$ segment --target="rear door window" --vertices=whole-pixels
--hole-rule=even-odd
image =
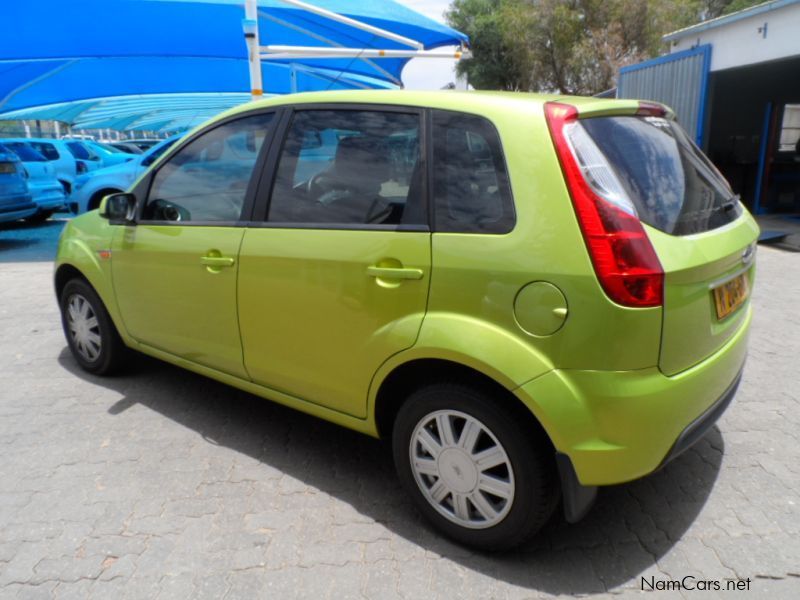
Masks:
[[[316,224],[373,226],[425,225],[427,220],[423,205],[422,183],[423,175],[420,157],[420,114],[386,110],[301,110],[294,114],[280,157],[270,201],[268,220],[274,223]]]
[[[61,157],[56,147],[52,144],[41,142],[31,142],[31,146],[37,151],[43,155],[48,161],[52,161],[57,160]]]
[[[435,208],[435,231],[440,232],[483,233],[503,234],[511,231],[515,223],[515,213],[505,161],[499,136],[493,125],[486,118],[454,112],[434,111],[433,116],[433,196]]]
[[[735,220],[742,212],[741,206],[728,184],[713,165],[676,122],[660,117],[615,116],[582,119],[579,123],[608,162],[635,208],[640,221],[669,234],[684,235],[703,232],[720,227]],[[591,183],[590,168],[585,174]],[[581,149],[575,148],[580,155]]]

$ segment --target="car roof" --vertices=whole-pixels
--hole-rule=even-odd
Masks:
[[[50,143],[58,143],[64,141],[59,139],[47,138],[0,138],[0,144],[4,141],[23,142],[27,143],[34,142],[41,143],[39,142]]]
[[[430,91],[388,90],[344,90],[345,91],[310,92],[279,96],[240,105],[222,113],[213,119],[214,121],[261,108],[278,107],[288,105],[323,103],[349,103],[399,105],[434,108],[482,114],[510,110],[522,110],[541,109],[545,102],[555,101],[571,104],[577,108],[579,113],[598,112],[612,113],[617,112],[633,112],[638,106],[638,101],[554,94],[544,94],[520,92],[439,90]]]

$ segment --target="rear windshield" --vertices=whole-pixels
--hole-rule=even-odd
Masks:
[[[720,227],[736,219],[741,213],[741,205],[722,176],[676,122],[658,117],[618,116],[582,119],[580,122],[613,168],[634,205],[641,221],[669,234],[682,235],[703,232]]]
[[[4,142],[4,146],[14,152],[22,162],[46,162],[46,158],[41,154],[25,143],[19,142]]]
[[[74,157],[78,159],[91,160],[95,160],[96,156],[87,149],[84,145],[79,142],[68,142],[67,144],[68,150],[72,153]]]

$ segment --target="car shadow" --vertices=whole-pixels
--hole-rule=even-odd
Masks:
[[[51,261],[55,258],[59,235],[70,216],[60,213],[43,222],[35,223],[20,221],[0,224],[0,262],[34,262]]]
[[[208,443],[224,446],[256,459],[352,506],[356,511],[379,522],[394,533],[431,552],[449,558],[464,567],[511,584],[551,594],[600,594],[630,581],[646,571],[676,543],[697,517],[715,484],[724,452],[724,442],[716,426],[695,446],[660,471],[644,479],[623,485],[601,488],[595,507],[580,523],[569,525],[557,514],[538,536],[525,546],[511,552],[491,554],[471,551],[445,540],[425,522],[403,492],[396,478],[388,445],[371,438],[271,402],[154,359],[138,355],[125,375],[101,378],[83,372],[65,347],[58,358],[61,366],[78,377],[124,396],[107,409],[113,416],[139,404],[199,433]],[[298,462],[298,454],[311,458]]]

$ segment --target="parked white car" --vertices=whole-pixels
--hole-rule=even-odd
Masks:
[[[68,203],[70,211],[76,214],[80,214],[98,208],[103,197],[110,194],[124,191],[181,136],[174,136],[160,142],[144,153],[139,155],[134,155],[130,161],[96,170],[81,176],[75,181],[74,192]]]
[[[70,140],[64,140],[45,138],[7,138],[0,139],[0,143],[22,142],[28,144],[45,157],[54,169],[56,176],[68,197],[71,194],[74,182],[76,177],[97,168],[98,164],[93,161],[81,160],[75,157],[67,145]]]
[[[65,207],[66,196],[64,189],[56,177],[55,168],[47,161],[45,157],[27,143],[16,141],[7,141],[0,144],[0,149],[5,149],[15,154],[22,163],[28,180],[28,188],[33,200],[37,206],[37,212],[28,218],[29,221],[45,221],[56,211]]]

